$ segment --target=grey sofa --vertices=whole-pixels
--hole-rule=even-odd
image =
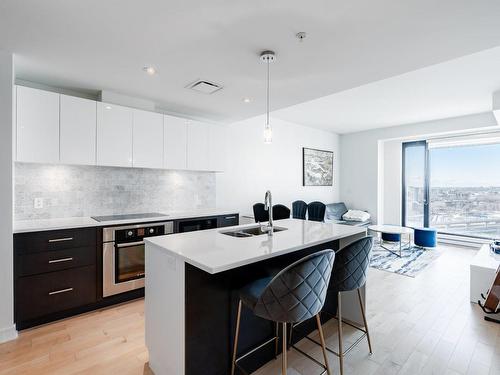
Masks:
[[[358,221],[351,221],[343,220],[342,216],[348,211],[348,210],[344,202],[339,202],[337,203],[331,203],[326,205],[325,222],[331,222],[335,223],[356,226],[367,226],[371,224],[371,220],[363,221],[362,222]]]

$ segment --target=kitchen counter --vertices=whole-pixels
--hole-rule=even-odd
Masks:
[[[185,262],[209,273],[214,274],[306,248],[331,241],[367,232],[365,228],[336,224],[327,224],[319,222],[294,219],[274,220],[275,227],[282,227],[287,229],[276,233],[272,236],[263,235],[244,238],[240,238],[222,234],[236,228],[246,228],[255,226],[256,224],[214,229],[166,236],[152,237],[145,240],[170,254],[181,259]]]
[[[224,215],[236,213],[238,211],[223,209],[208,209],[206,210],[180,211],[165,212],[166,216],[156,217],[148,219],[137,219],[119,220],[103,222],[99,222],[89,217],[58,218],[52,219],[42,219],[14,221],[14,226],[13,233],[22,233],[55,230],[91,227],[98,227],[125,224],[142,223],[175,220],[187,218]]]
[[[247,228],[255,224],[154,237],[146,240],[145,318],[146,330],[146,345],[149,351],[149,365],[156,375],[217,375],[230,373],[231,359],[230,349],[234,339],[235,320],[240,288],[257,278],[269,276],[270,269],[281,269],[307,255],[325,249],[339,250],[348,243],[366,235],[366,228],[293,219],[275,220],[275,227],[288,228],[269,236],[265,234],[248,237],[231,237],[220,232]],[[244,312],[240,335],[241,353],[266,341],[274,334],[275,324]],[[362,323],[357,293],[346,292],[342,299],[342,313],[344,318],[356,323]],[[274,346],[257,352],[244,361],[248,372],[252,372],[267,362],[274,359]],[[306,321],[302,326],[303,333],[294,332],[293,341],[297,341],[315,329],[315,322]],[[336,298],[327,296],[324,310],[335,315],[337,308]],[[366,290],[361,287],[363,298]]]

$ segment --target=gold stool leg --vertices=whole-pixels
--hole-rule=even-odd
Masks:
[[[362,314],[364,324],[366,332],[369,349],[369,353],[372,354],[372,348],[371,343],[368,326],[365,313],[365,310],[363,306],[363,303],[359,287],[357,290],[359,302]]]
[[[283,334],[282,341],[282,375],[286,375],[287,373],[287,324],[283,322],[282,325],[283,326],[282,333]]]
[[[278,355],[279,339],[279,323],[277,322],[274,324],[276,325],[275,330],[275,357],[276,359]]]
[[[331,373],[327,357],[326,348],[323,332],[320,317],[319,313],[318,315],[317,313],[316,318],[317,324],[320,338],[323,355],[327,372],[328,375],[331,375]]]
[[[232,362],[231,375],[234,375],[235,371],[236,359],[238,342],[239,338],[240,323],[242,306],[242,302],[243,301],[239,300],[238,307],[237,318],[236,325],[234,342],[233,353],[233,358]]]
[[[339,347],[339,360],[340,374],[343,375],[343,344],[342,335],[343,337],[342,328],[342,321],[341,292],[338,292],[338,327]]]

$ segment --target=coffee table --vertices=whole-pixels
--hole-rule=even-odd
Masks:
[[[378,233],[399,234],[399,253],[387,247],[382,244],[382,239],[380,239],[380,247],[390,252],[399,257],[402,257],[402,250],[411,248],[411,236],[413,233],[413,229],[407,227],[392,225],[370,225],[368,228],[370,231]],[[407,235],[408,242],[403,243],[403,236]]]

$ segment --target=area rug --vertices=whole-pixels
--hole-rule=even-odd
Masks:
[[[442,254],[439,247],[427,250],[413,246],[408,249],[402,251],[402,257],[399,257],[380,247],[379,243],[377,241],[374,245],[372,252],[372,257],[370,262],[370,266],[377,269],[395,273],[411,277],[415,277]],[[387,247],[399,251],[399,245],[395,246],[391,244],[383,244]]]

